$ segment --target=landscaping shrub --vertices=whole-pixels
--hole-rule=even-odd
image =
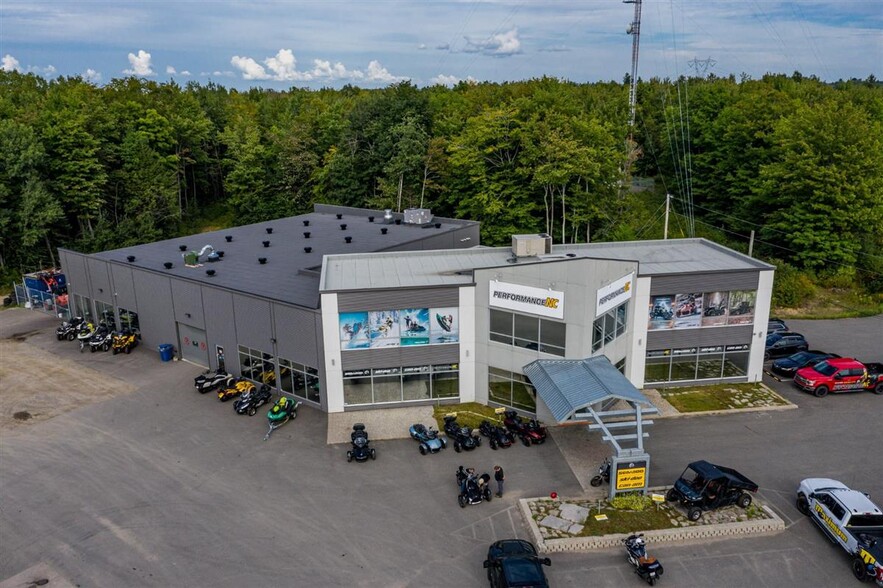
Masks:
[[[610,505],[617,510],[643,511],[653,503],[651,498],[644,496],[640,493],[627,493],[618,495],[610,501]]]

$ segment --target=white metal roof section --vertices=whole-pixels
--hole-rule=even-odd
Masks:
[[[704,239],[673,239],[648,241],[597,243],[554,246],[550,256],[516,258],[509,247],[424,251],[328,255],[324,259],[320,287],[321,291],[334,291],[455,285],[472,283],[472,270],[476,269],[558,261],[581,257],[627,260],[638,260],[639,264],[639,275],[644,276],[723,271],[770,270],[773,266]]]

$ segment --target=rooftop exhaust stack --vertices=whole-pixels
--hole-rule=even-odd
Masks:
[[[414,208],[410,209],[405,209],[404,214],[404,223],[408,224],[425,225],[432,222],[433,216],[430,209],[422,208]]]
[[[383,221],[386,224],[392,224],[394,219],[393,214],[391,209],[386,209],[384,214]]]
[[[544,233],[540,234],[518,235],[512,235],[512,250],[515,256],[519,258],[524,257],[535,257],[550,254],[552,249],[552,239],[550,235]]]

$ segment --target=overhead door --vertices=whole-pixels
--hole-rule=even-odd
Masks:
[[[205,331],[181,323],[177,323],[180,353],[183,359],[204,367],[208,367],[208,348]]]

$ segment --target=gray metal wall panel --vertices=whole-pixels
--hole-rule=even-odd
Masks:
[[[116,305],[125,309],[137,312],[137,302],[132,275],[132,269],[128,267],[115,264],[111,264],[110,267],[114,291],[116,295]]]
[[[239,344],[268,353],[273,351],[272,341],[274,337],[272,326],[270,302],[240,295],[233,294],[233,303],[237,338]]]
[[[160,344],[174,344],[177,340],[177,331],[174,316],[170,282],[169,278],[149,272],[133,269],[132,277],[135,289],[138,294],[138,318],[144,347],[148,349],[153,348]]]
[[[208,318],[206,325],[206,336],[209,347],[209,359],[211,368],[217,369],[217,353],[216,346],[220,345],[224,348],[226,371],[240,376],[237,355],[237,338],[234,317],[233,296],[229,291],[204,286],[202,293],[203,302]]]
[[[701,346],[741,344],[746,343],[752,343],[753,325],[740,325],[718,328],[712,327],[689,329],[670,329],[649,331],[647,335],[647,349],[652,350],[656,349],[685,348]]]
[[[177,321],[184,324],[200,329],[204,330],[205,326],[203,304],[201,291],[202,287],[196,283],[178,279],[172,279],[171,284],[174,306],[174,314]]]
[[[320,313],[274,303],[274,317],[278,356],[293,361],[317,368],[319,366],[318,339],[316,316],[321,317]]]
[[[70,293],[74,293],[91,298],[91,288],[88,275],[86,268],[86,256],[75,252],[63,250],[59,252],[61,258],[62,268],[65,273]]]
[[[451,345],[432,345],[409,347],[402,347],[343,351],[341,355],[341,362],[343,370],[407,366],[414,366],[434,364],[459,363],[459,345],[449,344]]]
[[[100,259],[89,257],[86,261],[93,297],[106,302],[111,302],[113,293],[109,277],[108,262]]]
[[[315,321],[314,328],[319,338],[317,342],[318,364],[314,367],[318,368],[320,383],[320,407],[323,412],[327,412],[328,408],[328,401],[326,392],[327,388],[327,379],[325,367],[325,349],[322,336],[323,331],[322,316],[319,312],[315,316]]]
[[[459,288],[446,288],[403,289],[393,290],[375,290],[363,292],[338,292],[339,312],[351,312],[377,310],[390,310],[412,308],[422,308],[459,306]]]
[[[659,295],[698,292],[706,292],[740,290],[757,290],[759,281],[759,272],[755,270],[751,271],[693,274],[662,276],[652,276],[650,295]]]

